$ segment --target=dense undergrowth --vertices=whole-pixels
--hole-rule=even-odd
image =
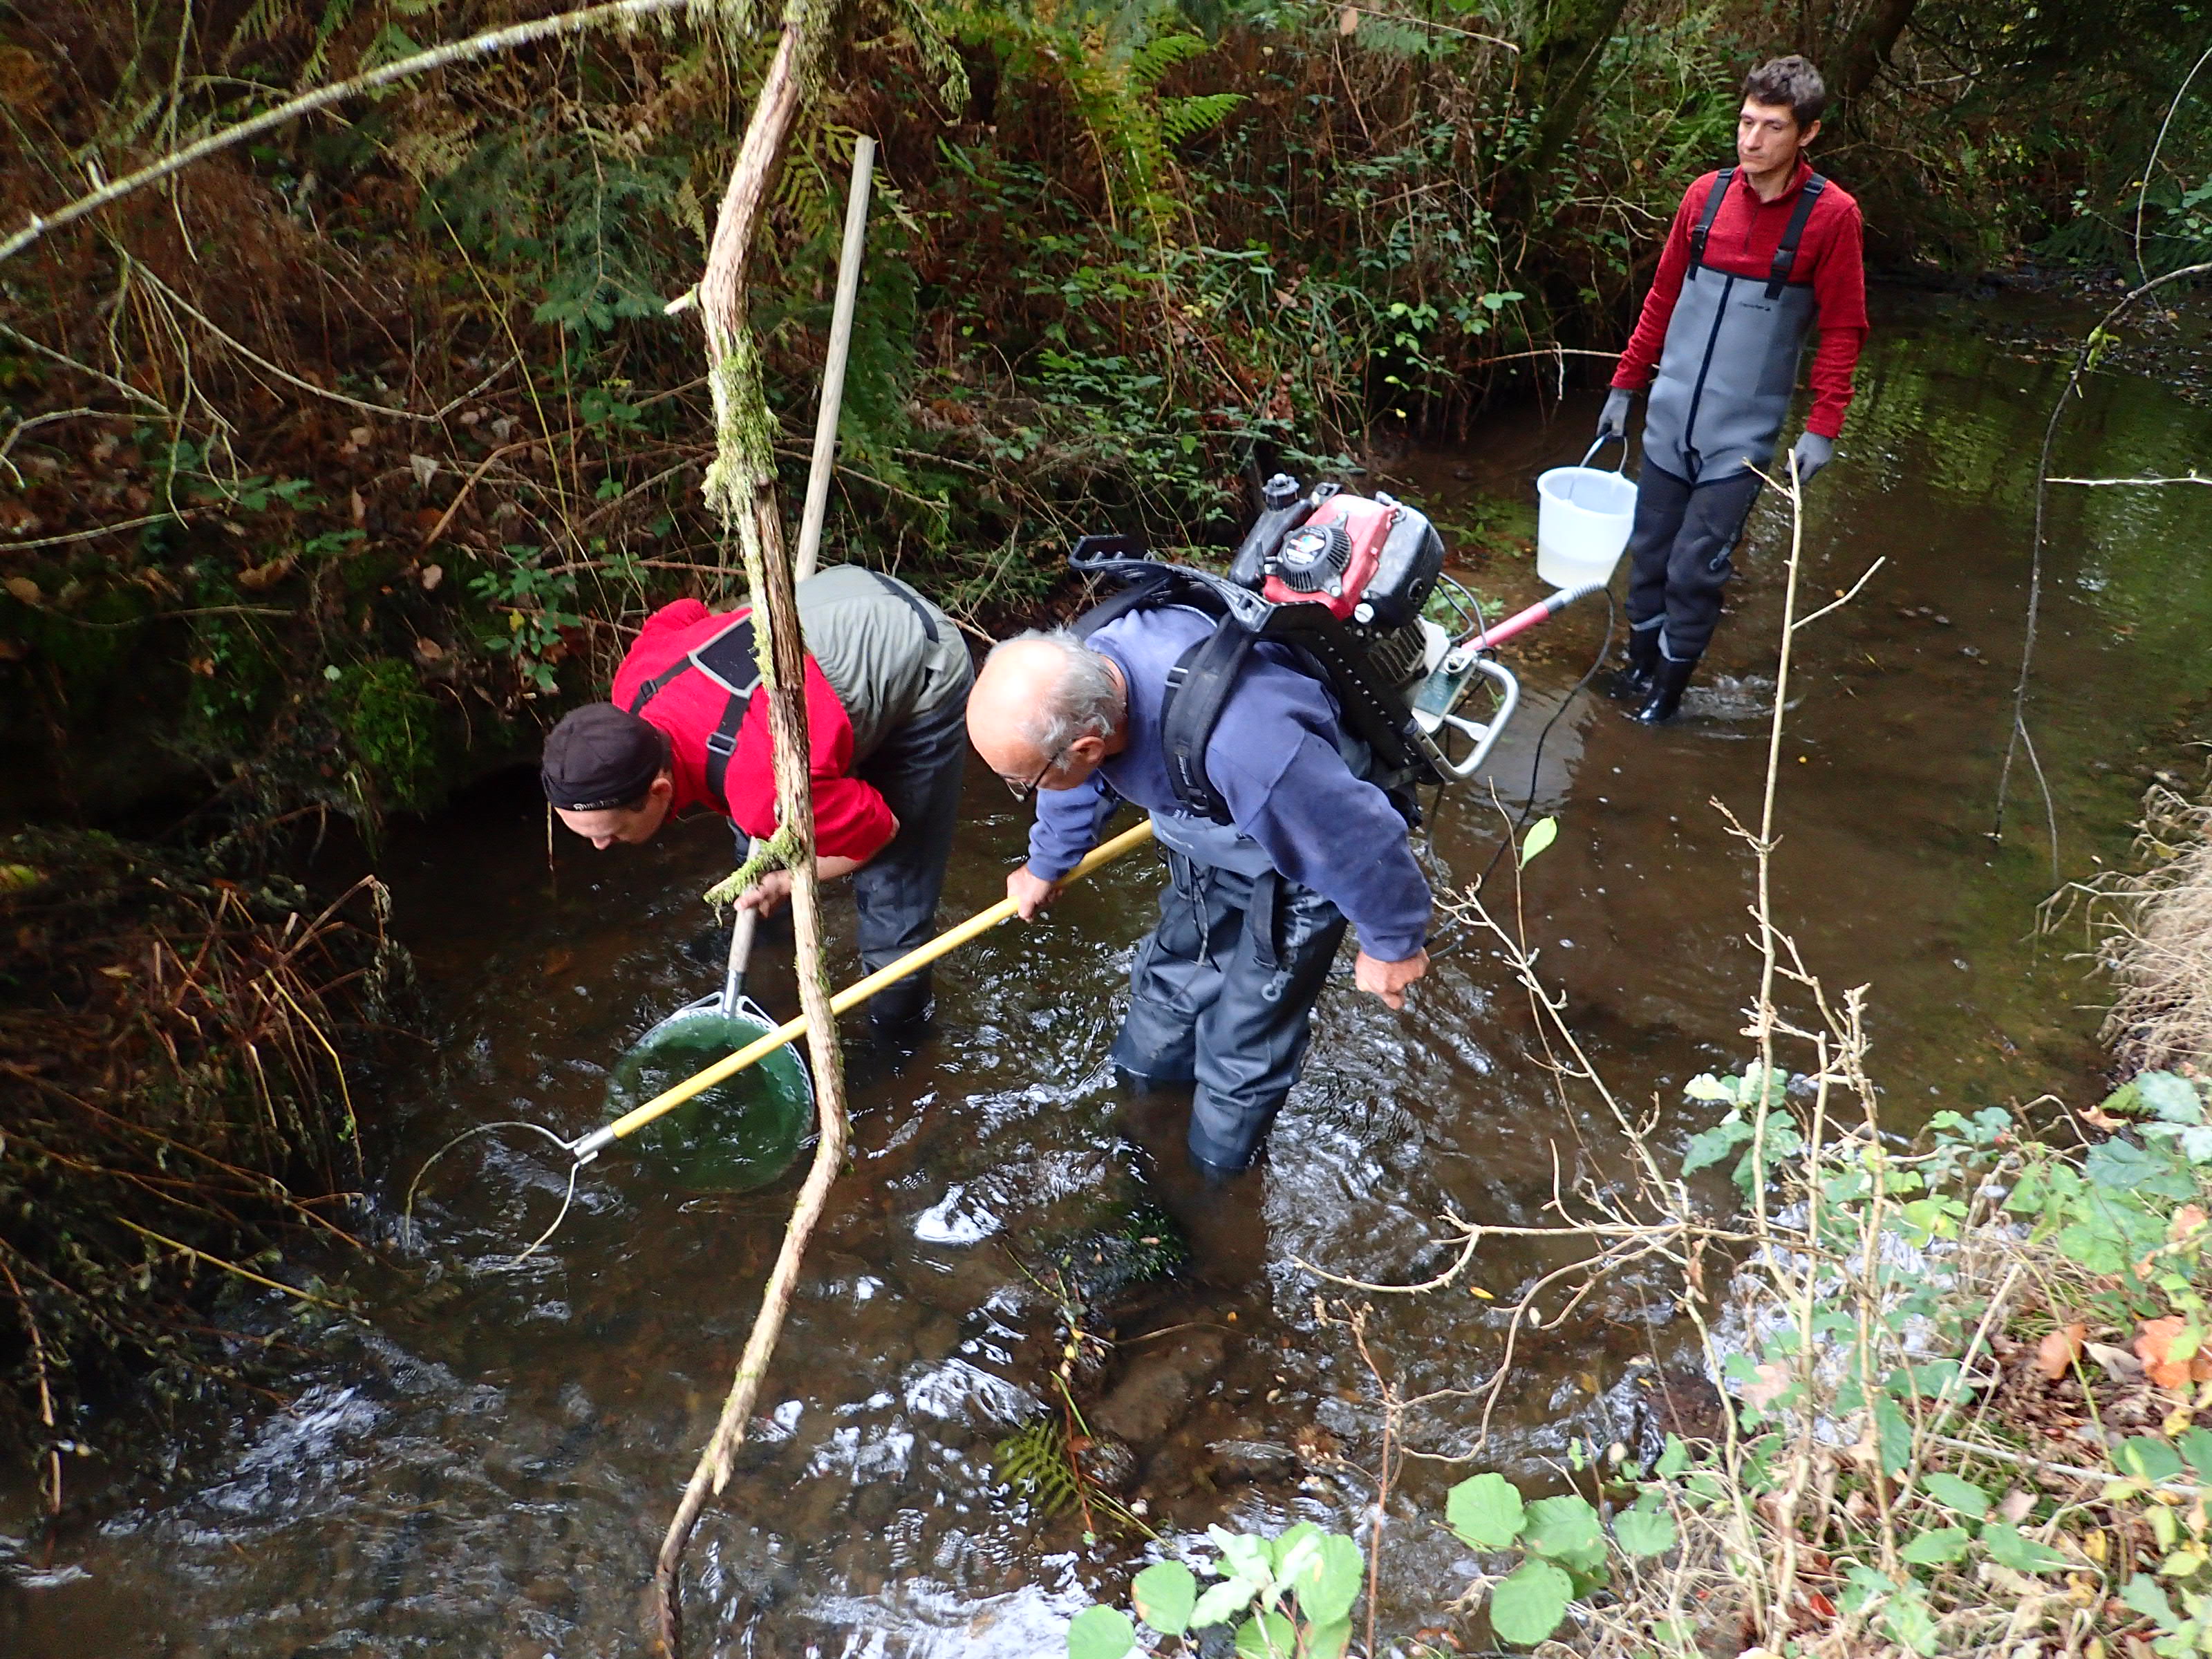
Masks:
[[[860,130],[884,145],[830,531],[833,552],[903,567],[978,625],[1035,605],[1058,586],[1066,535],[1110,523],[1176,544],[1228,536],[1259,467],[1341,468],[1376,427],[1443,435],[1508,381],[1554,387],[1602,366],[1549,351],[1614,345],[1684,177],[1728,155],[1737,73],[1773,49],[1813,51],[1845,95],[1822,154],[1866,198],[1878,258],[1974,268],[2036,248],[2087,264],[2166,264],[2208,240],[2199,105],[2185,97],[2153,167],[2107,152],[2115,112],[2158,107],[2193,51],[2172,6],[1765,5],[1701,0],[1590,0],[1428,10],[1151,1],[1115,7],[862,7],[781,178],[758,324],[794,467],[818,363],[845,161]],[[266,136],[37,244],[1,270],[0,741],[36,811],[89,812],[214,790],[245,820],[313,808],[362,820],[431,803],[464,770],[527,745],[546,705],[593,688],[643,610],[677,591],[730,592],[722,546],[697,500],[709,430],[692,318],[663,312],[691,283],[767,38],[692,23],[586,37],[438,74]],[[285,95],[536,9],[500,0],[125,7],[78,0],[5,14],[0,59],[8,223]]]

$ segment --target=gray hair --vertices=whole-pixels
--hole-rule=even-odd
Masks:
[[[1060,656],[1061,672],[1034,710],[1018,724],[1018,730],[1043,757],[1057,757],[1076,740],[1085,736],[1110,737],[1126,718],[1126,700],[1121,688],[1103,657],[1091,649],[1071,629],[1062,627],[1048,630],[1028,630],[994,647],[992,656],[1011,646],[1036,641],[1052,647]]]

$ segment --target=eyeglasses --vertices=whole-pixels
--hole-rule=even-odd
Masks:
[[[1025,782],[1018,782],[1001,775],[1000,779],[1018,802],[1026,803],[1037,793],[1044,779],[1056,769],[1066,757],[1066,751],[1063,749],[1054,753],[1035,775]]]

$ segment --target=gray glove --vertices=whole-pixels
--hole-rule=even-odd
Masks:
[[[1808,431],[1801,434],[1790,453],[1798,481],[1801,485],[1809,481],[1832,459],[1834,453],[1833,441]]]
[[[1599,443],[1626,440],[1629,416],[1636,393],[1625,388],[1614,388],[1610,391],[1601,414],[1595,434]]]

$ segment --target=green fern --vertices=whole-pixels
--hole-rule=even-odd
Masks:
[[[1169,143],[1179,143],[1216,127],[1248,99],[1248,94],[1237,91],[1161,99],[1160,117],[1163,133]]]
[[[1078,1499],[1079,1477],[1069,1452],[1064,1427],[1057,1414],[1046,1414],[1030,1421],[994,1446],[993,1463],[1001,1480],[1020,1494],[1042,1518],[1048,1519]]]

